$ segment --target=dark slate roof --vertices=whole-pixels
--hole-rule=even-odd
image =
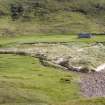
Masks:
[[[92,34],[88,33],[79,33],[79,38],[91,38]]]

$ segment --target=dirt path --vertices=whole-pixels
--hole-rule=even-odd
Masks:
[[[101,73],[103,72],[99,73],[95,73],[87,74],[83,74],[81,77],[82,80],[80,84],[81,88],[81,91],[83,95],[90,98],[95,97],[105,97],[105,73]]]

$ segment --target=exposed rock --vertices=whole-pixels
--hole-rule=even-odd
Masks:
[[[92,71],[87,67],[82,67],[81,69],[80,67],[80,72],[84,73],[88,73]]]
[[[54,62],[57,64],[67,68],[69,67],[69,59],[65,58],[59,58]]]
[[[30,55],[30,56],[39,58],[40,62],[43,64],[44,61],[44,65],[48,64],[47,66],[53,65],[53,67],[57,67],[68,70],[78,72],[88,73],[91,72],[97,72],[104,71],[105,69],[105,64],[103,64],[98,67],[97,66],[105,61],[105,56],[104,51],[105,53],[105,49],[104,45],[96,44],[98,45],[84,44],[80,45],[76,44],[65,45],[61,44],[50,44],[36,43],[27,48],[27,44],[26,46],[20,44],[17,46],[16,47],[18,48],[1,48],[0,50],[0,54],[11,54],[26,55]],[[92,68],[95,67],[96,69]]]
[[[70,66],[69,67],[68,69],[72,71],[79,72],[80,72],[82,67],[78,67]]]
[[[67,68],[59,65],[57,64],[55,64],[49,61],[44,60],[40,60],[41,64],[45,66],[57,68],[65,70],[67,70]]]
[[[45,53],[41,52],[37,52],[35,56],[36,57],[40,59],[41,60],[47,60],[47,55]]]
[[[98,72],[105,71],[105,64],[101,64],[103,65],[98,66],[95,71]]]

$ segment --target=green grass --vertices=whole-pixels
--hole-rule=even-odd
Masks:
[[[80,94],[79,85],[75,82],[79,80],[79,76],[77,74],[70,72],[63,71],[59,69],[55,69],[50,67],[45,67],[41,65],[38,59],[26,56],[10,55],[6,55],[2,54],[1,56],[0,54],[0,105],[105,105],[105,98],[91,99],[84,99]],[[71,81],[66,82],[65,79],[69,79]]]
[[[44,105],[44,103],[48,104],[53,103],[51,104],[56,104],[60,102],[65,102],[68,100],[73,100],[79,98],[80,98],[78,84],[74,81],[78,80],[78,76],[76,74],[68,72],[66,72],[52,68],[48,67],[43,67],[35,57],[35,59],[27,56],[8,55],[0,55],[0,104],[8,104],[13,105],[21,103],[24,103],[21,105],[27,105],[32,104],[37,105]],[[66,77],[67,78],[71,81],[70,82],[62,81],[63,78],[63,81]]]
[[[35,1],[31,0],[8,0],[0,0],[0,13],[3,13],[3,16],[0,16],[0,34],[1,36],[12,35],[14,36],[18,34],[18,35],[21,34],[28,35],[36,33],[43,33],[63,34],[76,33],[83,32],[100,33],[104,33],[105,31],[105,18],[104,20],[105,14],[105,7],[104,9],[105,1],[103,0],[81,0],[77,1],[71,0],[62,1],[54,0],[43,0],[39,2],[39,7],[37,7],[33,4],[35,4]],[[11,16],[10,4],[17,4],[17,2],[18,2],[26,7],[25,9],[24,7],[24,15],[20,16],[22,18],[17,19],[16,21],[12,21]],[[29,18],[24,18],[25,15],[27,17]]]
[[[85,99],[80,95],[80,91],[79,86],[80,85],[75,82],[79,80],[79,76],[75,73],[64,71],[50,67],[46,67],[42,66],[37,58],[33,58],[28,56],[8,55],[1,54],[0,57],[0,105],[48,105],[50,104],[55,105],[105,105],[105,98],[91,99],[92,100]],[[66,43],[77,42],[89,43],[96,42],[104,42],[105,40],[105,36],[97,36],[91,39],[78,39],[77,36],[73,35],[29,35],[31,36],[27,36],[7,37],[1,37],[0,40],[0,45],[3,47],[8,47],[12,46],[12,47],[20,43],[39,42],[68,42]],[[71,80],[69,82],[65,81],[67,79]]]
[[[80,100],[74,101],[70,101],[64,104],[59,104],[62,105],[105,105],[105,98],[97,98],[99,99],[94,99]]]
[[[104,42],[105,40],[105,36],[103,35],[99,35],[94,37],[90,39],[79,39],[78,40],[77,35],[31,35],[29,36],[24,36],[10,37],[1,37],[0,40],[0,45],[2,46],[15,45],[21,43],[29,43],[34,42],[32,43],[37,42],[68,42],[66,43],[73,42],[83,42],[87,43],[98,42]]]

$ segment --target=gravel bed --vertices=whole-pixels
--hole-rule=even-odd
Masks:
[[[97,97],[105,97],[105,73],[99,72],[101,73],[95,73],[85,74],[81,76],[81,84],[80,82],[81,90],[82,94],[87,97],[91,98],[94,97],[92,98]]]

